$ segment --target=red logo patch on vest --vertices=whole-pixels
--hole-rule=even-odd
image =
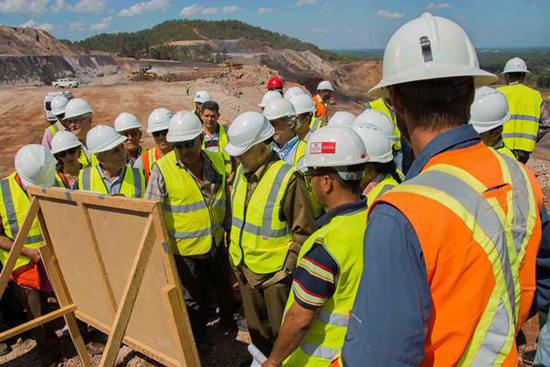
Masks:
[[[336,152],[336,142],[312,142],[310,146],[310,154],[335,154]]]

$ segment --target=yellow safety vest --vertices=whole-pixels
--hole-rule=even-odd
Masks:
[[[393,177],[391,174],[386,174],[382,180],[370,191],[367,194],[367,203],[369,208],[375,200],[379,197],[393,188],[399,184]]]
[[[219,153],[221,153],[224,161],[225,169],[226,174],[229,175],[232,171],[231,157],[227,154],[224,150],[227,145],[229,141],[228,139],[227,132],[228,127],[225,125],[219,124],[218,139],[218,143]],[[205,150],[206,145],[203,139],[202,149]]]
[[[396,122],[396,115],[394,110],[389,108],[384,101],[383,98],[380,98],[366,104],[366,109],[371,109],[379,111],[385,114],[390,120],[393,123],[395,131],[395,139],[392,144],[392,148],[397,151],[402,149],[401,134]]]
[[[541,114],[541,105],[543,101],[540,92],[522,84],[514,84],[497,88],[506,96],[511,116],[511,119],[503,125],[503,131],[502,135],[505,145],[512,150],[520,150],[528,152],[533,152],[538,134]]]
[[[350,313],[354,303],[361,277],[363,265],[363,230],[357,230],[365,227],[367,219],[367,207],[353,213],[336,216],[327,224],[319,229],[307,239],[300,251],[298,262],[301,266],[307,269],[308,262],[301,259],[316,243],[321,243],[337,263],[339,268],[335,292],[322,307],[313,321],[303,343],[284,361],[283,366],[328,366],[332,359],[336,357],[343,347]],[[300,292],[301,288],[293,288],[286,305],[287,312],[294,302],[294,292]]]
[[[513,151],[509,148],[505,146],[504,146],[495,149],[498,151],[498,152],[507,156],[514,159],[517,159],[517,157]]]
[[[123,180],[118,193],[131,198],[142,198],[146,188],[146,182],[143,170],[126,165],[121,173],[123,176]],[[107,195],[110,195],[100,173],[97,165],[86,167],[80,171],[78,179],[78,190],[82,190],[95,192]]]
[[[0,180],[1,199],[0,212],[5,236],[14,241],[22,225],[29,207],[30,203],[28,196],[19,183],[16,178],[16,173],[12,173],[9,177]],[[27,237],[24,247],[35,249],[41,247],[44,243],[38,224],[36,219],[32,225]],[[30,263],[30,259],[24,256],[20,255],[17,260],[14,270]],[[9,256],[9,251],[4,250],[0,250],[0,261],[4,266]]]
[[[44,136],[49,130],[51,133],[52,137],[56,135],[59,131],[62,131],[66,129],[61,125],[59,121],[58,121],[53,124],[47,127],[44,131]]]
[[[253,272],[257,274],[267,274],[277,272],[283,268],[292,240],[292,232],[287,223],[278,219],[281,206],[281,201],[286,190],[291,177],[296,170],[284,161],[280,160],[270,164],[251,195],[248,205],[245,205],[248,182],[243,172],[242,164],[237,170],[236,181],[232,191],[232,226],[229,250],[233,263],[236,267],[243,262]]]
[[[95,166],[99,164],[99,160],[98,162],[97,157],[95,154],[90,154],[90,157],[87,156],[82,147],[81,149],[78,161],[80,162],[83,168],[90,166]]]
[[[321,117],[312,117],[310,125],[310,132],[313,132],[326,125],[325,119]]]
[[[214,168],[217,173],[223,176],[223,180],[211,202],[207,203],[195,179],[183,168],[178,165],[175,150],[167,154],[156,163],[165,181],[167,193],[167,197],[163,199],[162,206],[166,225],[172,244],[176,246],[178,254],[184,256],[202,255],[208,253],[212,248],[220,243],[223,239],[224,230],[222,226],[225,218],[226,208],[226,178],[223,158],[221,154],[217,152],[205,151],[211,160]]]

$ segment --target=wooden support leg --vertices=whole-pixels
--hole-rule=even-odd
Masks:
[[[15,239],[7,260],[0,275],[0,299],[3,294],[14,268],[18,258],[21,253],[23,247],[38,211],[38,200],[36,197],[32,197],[29,207],[21,228]]]
[[[131,316],[133,309],[146,269],[147,264],[153,248],[155,235],[153,228],[153,218],[150,216],[145,227],[145,230],[132,265],[126,285],[117,311],[100,365],[101,367],[114,366],[119,349]]]
[[[60,306],[62,308],[73,304],[56,257],[51,243],[51,239],[44,220],[43,214],[40,210],[38,213],[38,222],[45,242],[44,246],[40,248],[41,257],[43,261],[51,283]],[[73,344],[79,356],[84,367],[92,367],[92,362],[86,350],[86,346],[79,329],[73,312],[63,315],[68,328]]]

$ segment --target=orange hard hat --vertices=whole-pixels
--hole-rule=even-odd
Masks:
[[[267,85],[267,89],[282,89],[283,87],[283,83],[281,79],[277,77],[273,77],[268,81]]]

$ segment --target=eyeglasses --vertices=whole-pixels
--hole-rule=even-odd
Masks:
[[[129,130],[120,132],[120,134],[126,137],[135,137],[139,135],[140,130],[139,129],[135,129],[133,130]]]
[[[157,131],[152,133],[153,136],[157,138],[162,136],[166,136],[168,132],[168,130],[163,130],[161,131]]]
[[[194,147],[195,143],[195,139],[192,140],[172,143],[172,146],[177,149],[190,148]]]
[[[78,147],[74,147],[76,148],[72,148],[65,151],[60,152],[55,154],[55,158],[56,157],[62,158],[66,156],[67,154],[72,155],[76,154]]]

